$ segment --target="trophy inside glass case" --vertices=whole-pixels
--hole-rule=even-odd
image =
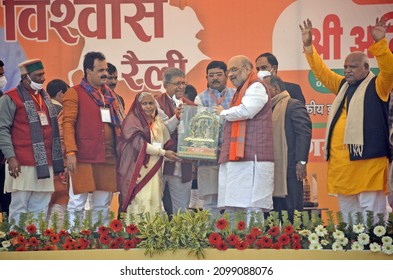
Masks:
[[[178,156],[182,158],[194,160],[217,160],[218,152],[218,142],[221,125],[220,117],[216,115],[212,108],[197,106],[185,106],[183,108],[183,112],[180,121],[178,132]]]

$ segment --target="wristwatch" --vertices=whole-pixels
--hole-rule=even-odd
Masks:
[[[307,162],[305,161],[300,161],[301,166],[302,165],[306,165]]]

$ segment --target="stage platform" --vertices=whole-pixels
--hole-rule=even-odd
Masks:
[[[336,251],[328,250],[301,250],[283,249],[279,250],[269,249],[248,249],[244,250],[230,249],[224,251],[220,251],[216,249],[205,249],[205,260],[393,260],[393,255],[387,255],[381,252],[375,253],[368,251]],[[7,252],[0,252],[0,260],[196,260],[197,256],[188,255],[188,250],[178,250],[174,253],[170,251],[165,252],[161,254],[155,254],[151,257],[145,254],[145,249],[133,249],[129,250],[119,249],[99,249],[100,250],[46,251]]]

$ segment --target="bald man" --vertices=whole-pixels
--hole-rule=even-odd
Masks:
[[[271,99],[265,86],[253,70],[253,65],[249,58],[240,55],[231,58],[228,63],[227,70],[227,75],[236,90],[228,109],[224,109],[222,105],[213,106],[218,114],[226,120],[223,135],[223,142],[219,160],[220,165],[219,174],[218,207],[228,210],[245,210],[249,213],[254,212],[266,212],[274,208],[272,199],[274,176],[273,136],[272,127],[272,108]]]
[[[388,26],[385,19],[376,19],[376,25],[371,28],[371,33],[375,42],[369,48],[369,52],[375,56],[381,72],[376,76],[370,71],[369,62],[366,54],[359,52],[352,53],[347,56],[344,63],[344,76],[339,75],[328,68],[321,59],[312,43],[312,23],[308,18],[300,26],[305,55],[312,70],[319,81],[336,94],[328,119],[325,140],[325,156],[328,163],[328,193],[337,194],[340,209],[343,214],[344,221],[348,221],[351,214],[354,223],[367,222],[367,211],[374,211],[374,223],[378,222],[377,213],[387,214],[386,192],[387,188],[387,163],[390,155],[388,133],[388,101],[390,92],[393,86],[393,56],[389,48],[385,36]],[[356,213],[362,213],[363,222],[358,219]]]

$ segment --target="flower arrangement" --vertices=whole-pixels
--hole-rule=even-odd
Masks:
[[[393,217],[390,213],[387,223],[384,222],[383,216],[379,216],[379,223],[373,224],[373,212],[368,212],[367,223],[363,223],[361,214],[356,215],[358,223],[354,224],[349,216],[348,224],[344,223],[341,213],[337,213],[338,226],[334,224],[333,214],[330,210],[328,213],[328,222],[325,227],[322,220],[317,215],[313,215],[311,220],[307,212],[295,212],[294,221],[292,225],[288,220],[287,213],[283,212],[281,223],[278,217],[278,213],[271,212],[269,217],[263,222],[253,217],[248,228],[244,219],[235,218],[234,226],[228,226],[228,217],[216,220],[216,230],[209,235],[209,244],[219,250],[225,250],[229,248],[235,248],[241,250],[248,248],[265,249],[303,249],[318,250],[327,249],[336,251],[349,250],[369,250],[373,252],[382,252],[389,255],[393,254],[393,247],[392,243],[393,231]]]
[[[55,215],[52,228],[48,228],[45,219],[41,215],[36,222],[31,215],[27,215],[21,219],[18,225],[11,225],[4,220],[0,225],[0,251],[76,250],[93,249],[123,249],[144,248],[147,255],[159,254],[165,251],[175,251],[179,249],[187,249],[189,253],[200,258],[205,258],[204,248],[215,248],[219,250],[234,248],[239,250],[252,249],[298,249],[321,250],[326,249],[335,251],[350,250],[369,250],[373,252],[382,252],[389,255],[393,254],[393,217],[391,213],[386,222],[381,215],[377,224],[373,220],[373,213],[369,213],[365,223],[360,213],[354,223],[350,217],[348,223],[344,223],[341,213],[337,213],[336,217],[337,223],[334,223],[333,213],[329,211],[326,226],[319,216],[305,212],[295,212],[293,223],[289,222],[287,213],[283,212],[281,218],[277,212],[271,212],[267,218],[257,213],[235,212],[232,216],[228,213],[214,217],[207,210],[178,213],[170,218],[164,213],[157,213],[156,215],[142,214],[135,216],[131,214],[121,213],[120,219],[113,218],[108,226],[98,224],[92,225],[91,218],[91,213],[87,213],[86,218],[82,221],[76,220],[70,228],[67,214],[62,228],[58,228]]]

